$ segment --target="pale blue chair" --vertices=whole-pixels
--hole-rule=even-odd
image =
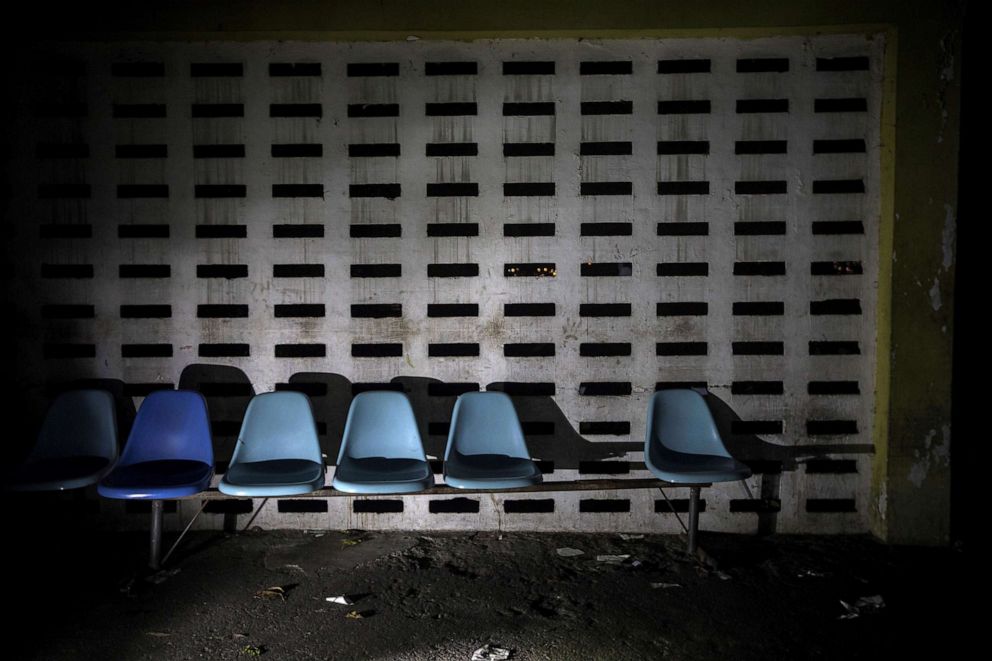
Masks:
[[[36,444],[26,460],[4,478],[4,488],[15,491],[53,491],[83,488],[96,483],[110,470],[118,456],[117,422],[114,398],[109,392],[102,390],[75,390],[60,394],[47,411]]]
[[[249,403],[234,452],[226,474],[219,484],[219,490],[228,495],[244,497],[270,497],[302,495],[324,487],[324,467],[316,427],[308,398],[300,392],[282,391],[256,395]]]
[[[98,493],[107,498],[152,501],[150,566],[157,569],[160,563],[163,500],[181,498],[199,493],[209,487],[214,471],[212,441],[206,402],[202,395],[193,391],[162,390],[153,392],[146,397],[138,412],[127,443],[117,464],[98,484]]]
[[[542,475],[536,463],[531,459],[520,424],[510,397],[503,392],[470,392],[460,395],[454,408],[444,460],[445,483],[450,486],[465,489],[510,489],[536,485],[542,481]]]
[[[690,522],[687,530],[690,552],[695,554],[701,486],[716,482],[741,481],[751,476],[751,470],[732,456],[726,448],[703,396],[694,390],[682,389],[656,391],[650,402],[647,419],[644,457],[647,468],[661,480],[676,484],[684,484],[690,488],[689,516]]]
[[[343,492],[364,494],[411,493],[422,491],[434,485],[433,473],[426,458],[413,410],[405,393],[389,391],[369,391],[357,394],[350,407],[332,484],[333,488]]]

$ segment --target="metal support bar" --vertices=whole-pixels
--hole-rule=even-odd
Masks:
[[[689,514],[688,547],[688,551],[690,555],[696,555],[698,546],[697,539],[699,518],[700,496],[701,487],[690,487]]]
[[[168,559],[184,537],[198,517],[203,511],[209,501],[204,500],[201,505],[201,506],[194,516],[189,522],[172,545],[162,560],[163,565]]]
[[[243,532],[248,530],[255,519],[262,510],[266,504],[270,497],[265,497],[261,504],[253,514],[246,525],[244,527],[242,531]]]
[[[158,570],[161,564],[160,560],[163,520],[163,500],[153,500],[151,513],[150,544],[149,567],[154,570]]]
[[[663,488],[659,488],[659,490],[667,504],[670,510],[675,516],[677,520],[682,528],[684,532],[688,534],[688,529],[686,525],[681,518],[668,497]]]

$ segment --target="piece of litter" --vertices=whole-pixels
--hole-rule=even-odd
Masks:
[[[495,646],[496,645],[488,644],[474,651],[470,661],[505,661],[511,657],[511,650]]]
[[[275,586],[266,588],[255,593],[255,598],[272,600],[273,599],[279,599],[285,601],[285,590],[279,586]]]
[[[563,547],[556,550],[557,555],[563,557],[573,557],[583,555],[584,551],[578,549],[567,547]]]
[[[345,616],[348,619],[364,619],[362,613],[356,610],[353,610],[348,612]]]
[[[166,632],[156,631],[146,631],[146,635],[154,637],[168,637],[172,635]]]
[[[714,575],[720,579],[725,581],[727,580],[731,580],[732,577],[728,574],[722,571],[718,570],[714,572]]]
[[[637,540],[644,539],[645,536],[642,534],[635,534],[619,533],[619,537],[623,540],[627,541],[632,540]]]
[[[604,562],[606,563],[619,564],[631,557],[629,554],[616,554],[614,555],[606,554],[604,555],[597,555],[595,559],[599,562]]]
[[[410,35],[406,37],[406,41],[411,42],[420,40],[420,37],[414,35]]]
[[[364,540],[358,539],[346,539],[342,541],[342,545],[347,546],[352,546],[360,544]]]
[[[837,618],[843,620],[856,618],[863,614],[870,614],[878,611],[885,607],[885,603],[881,595],[873,595],[875,596],[861,597],[852,605],[840,599],[840,602],[847,612]]]
[[[812,570],[806,569],[797,573],[797,578],[821,578],[826,576],[826,573]]]
[[[284,569],[296,570],[304,574],[306,574],[305,570],[300,566],[296,564],[288,564],[283,566]]]
[[[625,561],[625,564],[633,568],[637,568],[641,567],[643,563],[639,560],[635,559],[630,559],[629,561]]]
[[[168,570],[161,570],[145,578],[146,582],[157,585],[162,583],[181,572],[179,568]]]
[[[264,653],[264,648],[248,644],[241,648],[240,653],[246,656],[257,657]]]
[[[665,589],[682,588],[681,584],[676,583],[660,582],[652,582],[649,586],[653,589]]]
[[[325,601],[338,604],[345,605],[352,605],[354,604],[353,600],[349,599],[345,594],[341,596],[327,597]]]

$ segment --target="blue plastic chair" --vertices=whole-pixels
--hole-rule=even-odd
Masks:
[[[744,480],[751,475],[750,469],[732,457],[724,445],[714,420],[702,395],[695,391],[683,389],[657,391],[652,398],[648,411],[644,455],[646,466],[656,476],[666,482],[689,485],[689,525],[683,524],[688,536],[688,552],[694,555],[697,550],[701,486],[709,483]]]
[[[133,427],[120,459],[114,469],[99,482],[98,491],[104,497],[120,499],[173,499],[195,494],[207,488],[213,475],[213,452],[206,403],[201,394],[191,391],[155,391],[145,399],[137,414]]]
[[[333,488],[343,492],[370,494],[419,492],[434,485],[433,473],[426,458],[413,410],[405,394],[391,391],[370,391],[361,393],[354,398],[350,407],[332,484]]]
[[[247,497],[291,496],[309,493],[324,486],[324,467],[316,427],[308,398],[303,393],[286,391],[260,394],[253,397],[247,409],[236,446],[226,474],[219,484],[219,491],[229,495]]]
[[[445,456],[444,471],[445,483],[452,487],[468,489],[509,489],[535,485],[542,481],[542,475],[536,463],[531,459],[520,424],[510,397],[503,392],[471,392],[460,395],[454,407]]]
[[[145,399],[138,412],[127,443],[117,464],[98,484],[98,492],[106,498],[152,501],[149,565],[155,570],[160,567],[163,508],[163,500],[180,498],[201,492],[209,486],[214,472],[212,442],[206,401],[198,392],[183,390],[154,391]]]
[[[75,390],[60,394],[47,411],[35,446],[26,460],[4,479],[6,489],[18,491],[50,491],[82,488],[94,484],[110,470],[118,455],[117,425],[114,398],[109,392],[102,390]]]
[[[732,457],[724,445],[705,400],[697,391],[684,389],[660,390],[653,395],[648,411],[644,457],[648,469],[661,480],[678,484],[705,483],[743,480],[751,475],[750,469]]]

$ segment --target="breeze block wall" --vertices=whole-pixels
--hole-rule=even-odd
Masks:
[[[252,393],[291,388],[311,396],[328,462],[333,465],[350,397],[366,388],[403,388],[415,404],[429,454],[441,458],[454,398],[465,390],[498,389],[512,394],[546,481],[647,476],[641,452],[648,399],[660,387],[705,387],[731,449],[754,468],[755,503],[734,483],[706,490],[703,528],[733,531],[867,532],[875,397],[884,39],[880,33],[757,38],[419,40],[388,42],[57,43],[17,53],[7,161],[10,179],[4,285],[14,306],[18,388],[37,395],[76,379],[119,379],[134,402],[156,388],[197,387],[209,400],[221,470],[234,445],[243,410]],[[250,514],[264,527],[676,530],[677,524],[656,490],[485,496],[293,500],[216,503],[203,525],[220,526],[223,513]],[[145,526],[142,507],[101,501],[101,516]],[[672,491],[675,506],[684,509],[687,494]]]

